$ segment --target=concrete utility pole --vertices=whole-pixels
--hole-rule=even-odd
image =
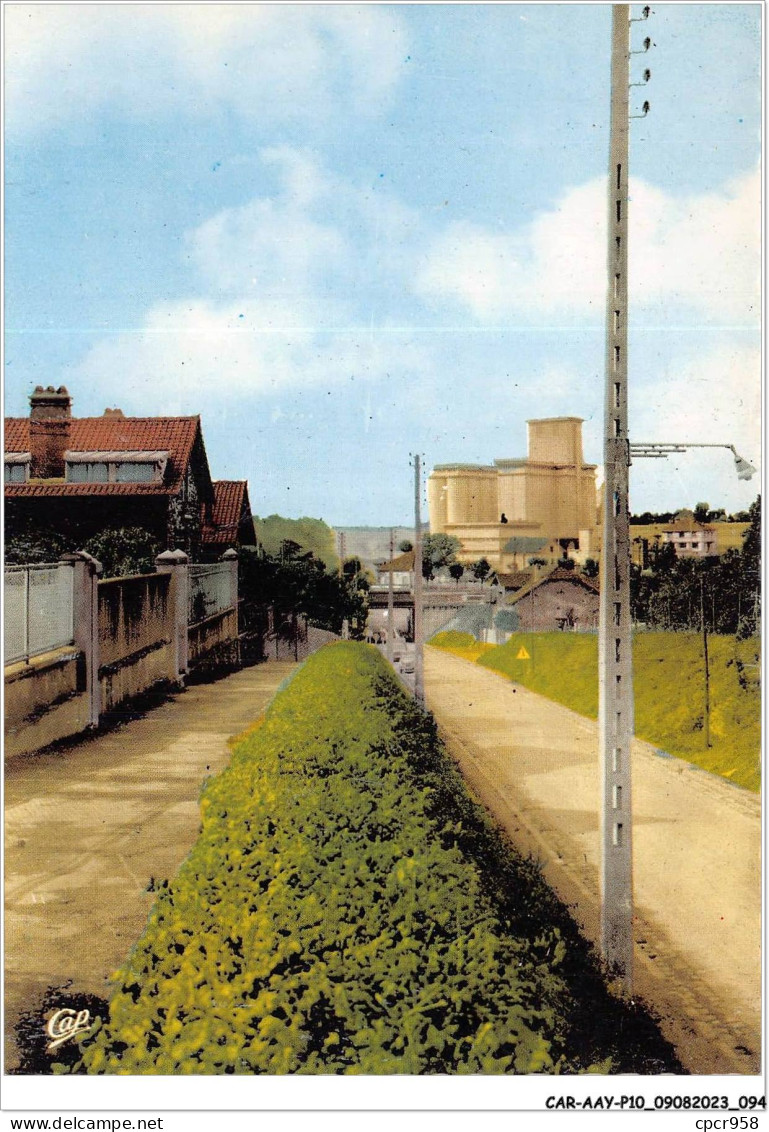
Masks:
[[[608,221],[608,269],[604,455],[604,514],[601,562],[599,636],[599,743],[602,772],[601,870],[602,882],[601,951],[610,971],[622,978],[628,992],[632,987],[633,947],[632,919],[631,744],[634,728],[630,610],[629,455],[627,396],[627,290],[629,82],[629,4],[613,5]]]
[[[415,526],[414,549],[414,582],[413,586],[414,610],[414,692],[417,703],[424,706],[423,606],[421,498],[421,472],[419,455],[414,455],[415,484]]]
[[[394,656],[393,646],[394,626],[394,605],[393,582],[393,572],[392,565],[394,557],[394,531],[391,527],[389,540],[390,556],[390,567],[388,575],[388,597],[387,620],[386,655],[388,660],[392,665]]]

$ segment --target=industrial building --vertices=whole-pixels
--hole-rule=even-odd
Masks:
[[[580,562],[599,553],[599,531],[596,465],[584,463],[582,447],[582,419],[573,416],[528,421],[528,457],[496,460],[490,465],[449,464],[437,465],[428,478],[430,533],[445,533],[458,538],[462,546],[458,556],[464,563],[486,558],[494,569],[505,571],[525,569],[531,557],[554,561],[566,554]]]

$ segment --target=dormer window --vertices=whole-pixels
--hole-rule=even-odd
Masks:
[[[148,451],[71,452],[65,452],[66,469],[66,481],[74,483],[162,483],[169,452]]]
[[[4,458],[4,475],[5,483],[24,483],[28,481],[29,477],[29,470],[31,457],[31,453],[16,453],[6,452]]]

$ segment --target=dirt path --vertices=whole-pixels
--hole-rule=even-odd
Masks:
[[[636,956],[635,989],[661,1016],[663,1033],[676,1045],[682,1062],[695,1074],[760,1072],[761,948],[760,798],[678,760],[660,756],[650,744],[633,742],[634,882]],[[426,649],[426,698],[465,776],[520,849],[541,859],[548,880],[569,905],[591,940],[599,939],[599,860],[597,724],[488,670],[434,649]]]
[[[147,891],[148,882],[173,876],[196,840],[199,826],[198,795],[204,778],[219,771],[230,760],[227,739],[254,721],[295,664],[272,663],[243,670],[211,684],[193,686],[125,727],[41,756],[11,760],[5,770],[5,988],[7,1068],[15,1063],[11,1034],[20,1011],[38,1003],[46,988],[72,979],[76,990],[105,995],[109,974],[118,966],[143,929],[155,896]]]

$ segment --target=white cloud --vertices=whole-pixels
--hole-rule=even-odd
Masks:
[[[308,329],[305,310],[244,303],[219,305],[209,301],[161,304],[149,312],[144,329],[135,333],[124,333],[103,339],[67,377],[74,387],[100,387],[106,374],[125,411],[142,413],[150,400],[158,413],[191,413],[212,402],[311,388],[320,389],[352,380],[360,383],[382,381],[405,366],[412,372],[427,371],[431,360],[416,347],[378,339],[364,330],[356,332],[325,332]]]
[[[671,364],[652,382],[644,383],[643,397],[631,398],[630,408],[633,418],[633,437],[641,441],[669,442],[686,441],[714,444],[731,443],[755,466],[759,464],[761,436],[761,357],[760,348],[732,343],[725,340],[680,365]]]
[[[363,113],[378,107],[398,80],[407,50],[399,13],[379,6],[264,4],[61,4],[10,5],[5,9],[6,121],[10,136],[33,133],[108,108],[127,118],[147,119],[181,111],[200,116],[226,108],[248,119],[275,122],[323,119],[350,101]]]
[[[603,315],[606,283],[606,187],[603,178],[569,190],[555,207],[510,233],[498,233],[466,221],[454,224],[435,240],[416,279],[417,293],[435,300],[452,299],[487,324],[508,318],[598,320]],[[633,310],[669,321],[692,314],[711,322],[757,324],[759,307],[760,248],[760,177],[757,171],[710,193],[684,198],[671,197],[645,183],[631,179],[629,286]]]

